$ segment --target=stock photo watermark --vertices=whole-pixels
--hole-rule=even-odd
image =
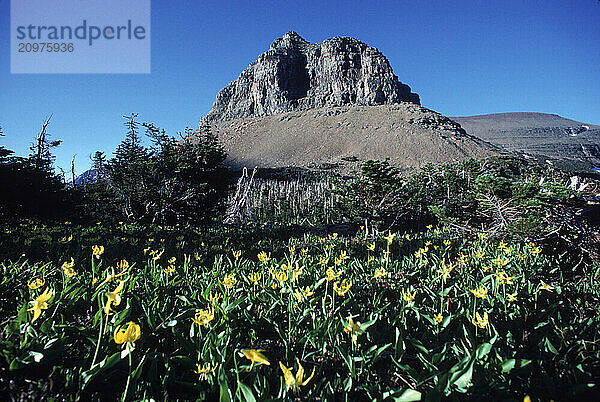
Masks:
[[[11,0],[11,74],[57,73],[150,73],[151,62],[150,29],[150,0]]]

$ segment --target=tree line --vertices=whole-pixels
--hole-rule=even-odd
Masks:
[[[50,118],[46,119],[31,145],[29,156],[18,156],[12,151],[0,145],[0,185],[3,190],[0,194],[0,219],[7,220],[31,219],[52,221],[61,220],[78,221],[83,223],[120,221],[166,225],[205,223],[223,212],[230,183],[230,172],[223,164],[226,154],[216,135],[207,126],[197,130],[186,129],[184,134],[177,138],[151,123],[140,123],[137,114],[124,116],[126,131],[125,137],[109,159],[102,151],[96,151],[92,159],[92,168],[81,181],[76,179],[74,170],[70,181],[56,171],[53,149],[60,145],[62,141],[52,139],[48,131]],[[0,137],[4,135],[0,127]]]

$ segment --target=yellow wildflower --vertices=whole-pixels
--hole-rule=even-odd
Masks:
[[[118,306],[121,301],[121,293],[125,284],[126,280],[120,280],[116,288],[111,292],[106,292],[107,301],[106,301],[104,309],[106,315],[110,314],[111,310],[111,305]]]
[[[298,370],[295,377],[292,373],[291,370],[286,367],[280,362],[279,363],[281,369],[283,373],[284,380],[288,389],[292,389],[293,393],[299,390],[299,387],[307,385],[313,377],[315,373],[315,369],[314,367],[311,375],[304,381],[304,369],[297,357],[296,360],[298,366]]]
[[[394,239],[396,236],[396,234],[395,233],[391,233],[391,232],[392,231],[388,232],[388,236],[385,236],[384,238],[387,242],[388,246],[392,244]],[[407,240],[409,240],[408,237]]]
[[[438,270],[438,272],[441,276],[444,283],[446,282],[449,275],[454,268],[454,267],[453,263],[447,266],[444,258],[441,263],[441,267]]]
[[[412,294],[410,290],[402,290],[401,293],[404,301],[409,302],[415,301],[414,300],[416,296],[416,291],[412,292]]]
[[[226,274],[222,282],[222,284],[228,289],[232,289],[236,282],[234,274]]]
[[[243,349],[240,351],[240,355],[246,358],[252,362],[252,363],[248,371],[252,369],[254,364],[261,364],[270,365],[270,363],[266,357],[261,353],[265,351],[264,349]]]
[[[303,289],[297,289],[293,292],[298,302],[301,302],[311,296],[314,295],[314,292],[310,290],[311,289],[307,286]]]
[[[427,253],[429,251],[429,247],[427,246],[423,248],[419,248],[415,253],[415,257],[420,259],[424,257]]]
[[[327,279],[327,281],[332,281],[341,276],[342,272],[342,271],[337,272],[337,273],[330,268],[326,271]]]
[[[300,276],[303,272],[303,268],[299,267],[298,268],[298,263],[296,263],[297,268],[292,272],[292,276],[291,280],[294,282],[297,281]]]
[[[191,319],[193,322],[199,325],[206,325],[214,319],[214,308],[211,304],[206,310],[200,309],[196,309],[195,317]]]
[[[438,313],[434,315],[434,319],[436,323],[437,324],[441,323],[443,320],[443,315],[440,313]]]
[[[270,259],[271,253],[267,253],[263,251],[256,255],[261,263],[265,263],[269,261]]]
[[[340,296],[344,296],[349,290],[352,286],[352,282],[348,282],[345,278],[338,287],[338,285],[339,281],[336,281],[333,286],[334,291]]]
[[[505,271],[501,270],[499,270],[496,274],[498,280],[500,284],[513,284],[513,282],[512,280],[516,277],[510,277],[506,275]]]
[[[478,287],[480,288],[468,290],[472,293],[478,298],[480,298],[484,299],[487,297],[488,289],[484,286],[482,285]]]
[[[255,286],[257,282],[260,281],[261,277],[261,274],[257,272],[256,273],[252,273],[248,275],[248,278]]]
[[[70,277],[72,277],[76,275],[76,273],[73,267],[75,264],[74,260],[72,257],[70,262],[64,262],[62,266],[63,273],[67,276]]]
[[[287,281],[288,277],[289,277],[286,271],[275,271],[273,274],[274,278],[280,282],[284,282]]]
[[[555,288],[547,284],[543,281],[540,281],[540,289],[548,291],[552,292],[554,289]]]
[[[507,301],[512,302],[516,302],[517,300],[517,293],[512,293],[514,294],[508,294],[506,297]]]
[[[100,257],[104,252],[104,246],[102,246],[94,245],[93,247],[92,245],[93,256],[97,258],[101,258]]]
[[[486,311],[483,316],[483,318],[477,311],[475,317],[473,317],[472,322],[474,325],[480,328],[484,328],[487,326],[488,322],[488,314]]]
[[[369,242],[366,246],[368,250],[373,251],[375,250],[376,243],[374,242],[370,243]]]
[[[384,277],[388,275],[388,274],[387,270],[383,267],[376,269],[374,276],[374,279],[376,279]]]
[[[71,235],[64,237],[59,240],[59,242],[63,243],[67,243],[71,241],[73,239],[73,235],[71,233]]]
[[[117,327],[114,332],[113,336],[115,343],[120,344],[126,344],[122,346],[128,345],[133,346],[135,341],[139,339],[141,335],[141,331],[140,326],[133,322],[129,322],[125,328]]]
[[[198,374],[201,380],[205,380],[206,379],[208,374],[214,372],[217,368],[219,364],[217,363],[212,364],[212,366],[210,362],[208,362],[204,364],[198,364],[196,365],[197,367],[195,371],[194,369],[194,373]]]
[[[537,255],[541,253],[542,249],[539,247],[532,247],[534,248],[530,249],[530,253],[533,255]]]
[[[241,256],[242,251],[240,250],[236,250],[238,251],[232,251],[232,254],[235,260],[239,259]]]
[[[212,303],[212,304],[216,304],[219,300],[221,296],[219,293],[214,293],[216,294],[210,294],[208,298],[208,301]]]
[[[445,240],[444,240],[443,244],[446,246],[450,246],[451,244],[451,240],[447,239]]]
[[[42,310],[48,309],[48,301],[54,294],[53,290],[46,288],[42,294],[41,294],[32,301],[29,302],[33,305],[27,311],[32,311],[34,315],[31,322],[33,322],[37,320],[41,314]]]
[[[117,264],[117,268],[121,270],[121,271],[125,270],[129,268],[129,263],[124,259],[123,259]]]
[[[45,279],[42,277],[33,278],[33,279],[27,283],[28,288],[32,290],[34,290],[44,286],[45,282]]]
[[[352,336],[351,337],[353,343],[356,344],[357,342],[358,335],[361,335],[365,331],[361,329],[360,322],[354,322],[352,318],[350,316],[348,319],[348,323],[344,328],[344,332],[348,333]]]

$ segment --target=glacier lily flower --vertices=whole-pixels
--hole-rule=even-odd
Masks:
[[[474,325],[480,328],[485,328],[487,325],[489,321],[488,320],[488,314],[486,311],[482,317],[477,311],[475,317],[473,317],[472,322]]]
[[[107,301],[104,308],[105,314],[109,315],[111,311],[111,305],[118,306],[121,301],[121,294],[126,280],[121,280],[115,289],[111,292],[106,292]]]
[[[298,366],[298,370],[295,376],[292,374],[291,370],[286,367],[280,361],[279,364],[281,369],[283,373],[284,380],[288,389],[292,389],[294,392],[298,391],[301,386],[306,386],[314,376],[315,372],[315,368],[314,367],[311,375],[306,379],[304,379],[304,369],[297,357],[296,360]]]
[[[133,322],[129,322],[126,327],[117,327],[114,332],[113,336],[115,343],[120,344],[125,344],[124,347],[129,346],[133,347],[135,341],[139,339],[141,335],[141,331],[140,326]]]
[[[34,315],[31,322],[33,322],[37,320],[41,314],[42,310],[48,309],[48,305],[47,303],[50,298],[54,295],[54,291],[48,288],[46,288],[43,293],[38,296],[37,298],[30,302],[33,306],[27,310],[32,311]]]
[[[248,371],[252,369],[255,363],[260,364],[270,365],[270,363],[266,357],[261,353],[265,351],[264,349],[242,349],[240,352],[240,356],[244,357],[251,361],[252,363]]]
[[[352,286],[352,282],[347,282],[346,278],[340,283],[342,284],[338,285],[339,281],[336,281],[333,286],[334,291],[340,296],[344,296],[349,290]]]
[[[482,285],[479,287],[480,288],[468,290],[475,295],[475,297],[484,299],[487,297],[488,289],[484,286]]]
[[[27,283],[28,288],[32,290],[34,290],[44,286],[45,282],[45,279],[42,277],[33,278],[33,279]]]
[[[214,319],[214,306],[213,308],[211,304],[208,309],[204,310],[202,309],[196,309],[195,317],[191,319],[195,323],[202,326],[202,325],[206,325]]]
[[[357,343],[358,335],[364,334],[364,330],[360,327],[360,322],[354,322],[352,318],[350,316],[348,319],[348,323],[344,328],[344,332],[349,333],[351,336],[352,341],[355,345]]]

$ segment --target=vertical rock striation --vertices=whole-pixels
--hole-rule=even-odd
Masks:
[[[203,119],[203,123],[208,123],[255,116],[259,117],[299,110],[305,110],[330,106],[396,104],[402,102],[420,103],[419,96],[411,91],[410,87],[399,81],[385,56],[375,48],[371,47],[356,39],[347,37],[334,37],[321,43],[311,44],[294,32],[288,32],[281,38],[275,40],[268,51],[262,54],[232,82],[219,92],[212,109]]]

